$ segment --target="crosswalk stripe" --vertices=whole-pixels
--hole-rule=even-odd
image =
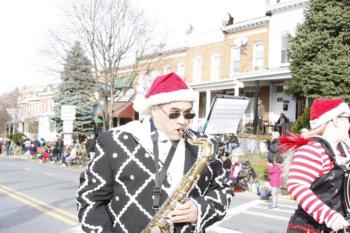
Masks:
[[[242,213],[263,217],[275,219],[286,221],[289,221],[290,217],[286,217],[270,214],[261,213],[252,211],[251,211],[246,210],[242,211]]]
[[[285,213],[291,214],[294,213],[294,210],[285,209],[277,208],[273,208],[275,209],[271,209],[271,211]],[[267,206],[256,206],[253,208],[266,209],[267,209]],[[281,205],[278,205],[279,208]],[[269,210],[270,212],[270,209]]]
[[[227,210],[225,218],[223,220],[227,219],[242,212],[242,211],[258,205],[259,204],[264,203],[260,200],[256,200],[248,202],[247,203],[236,206],[235,207],[228,210]],[[231,229],[225,228],[218,225],[223,221],[220,221],[207,228],[207,232],[210,233],[242,233]]]
[[[227,211],[226,217],[230,217],[238,214],[244,210],[257,206],[262,203],[264,202],[260,200],[253,200],[255,201],[251,201],[244,204],[242,204],[228,210]]]
[[[241,233],[243,232],[233,230],[231,229],[221,227],[217,226],[213,226],[209,228],[207,228],[209,229],[205,231],[208,233]]]

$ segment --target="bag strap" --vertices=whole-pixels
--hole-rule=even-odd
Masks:
[[[153,145],[153,149],[155,168],[155,185],[153,189],[153,203],[152,208],[156,211],[158,210],[160,206],[161,186],[164,180],[165,176],[176,150],[178,143],[179,142],[172,142],[172,144],[162,168],[161,172],[159,172],[159,157],[158,138],[158,134],[156,128],[152,119],[151,120],[151,137]]]
[[[335,154],[332,147],[328,141],[321,137],[313,136],[311,137],[309,138],[311,138],[315,141],[320,143],[325,150],[327,155],[328,155],[333,162],[334,163],[336,163]]]

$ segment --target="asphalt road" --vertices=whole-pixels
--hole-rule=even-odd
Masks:
[[[282,233],[286,232],[287,225],[290,217],[293,213],[296,206],[295,202],[290,200],[285,200],[288,198],[281,197],[278,204],[278,208],[272,209],[268,209],[269,201],[260,200],[258,196],[251,193],[244,192],[246,193],[237,193],[234,198],[224,220],[217,223],[208,229],[207,233]]]
[[[79,184],[78,183],[80,172],[69,168],[63,168],[49,164],[42,164],[32,160],[8,158],[2,155],[0,158],[0,233],[58,233],[78,225],[76,214],[75,194]]]
[[[0,157],[0,233],[80,233],[76,212],[75,196],[79,183],[80,170],[69,168],[65,168],[50,164],[42,164],[32,160],[9,157],[2,155]],[[272,210],[268,209],[268,202],[260,200],[258,196],[248,192],[236,194],[224,220],[217,223],[207,230],[208,233],[281,233],[285,232],[289,218],[296,206],[294,201],[280,200],[278,208]]]

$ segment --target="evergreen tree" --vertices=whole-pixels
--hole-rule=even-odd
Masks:
[[[64,105],[72,105],[76,106],[76,117],[74,123],[74,133],[80,135],[86,135],[91,134],[94,130],[94,123],[92,113],[92,104],[91,99],[94,89],[94,82],[91,71],[91,66],[89,61],[84,54],[79,42],[76,42],[68,53],[61,77],[62,81],[58,88],[58,92],[55,99],[55,120],[58,131],[61,132],[63,123],[60,118],[61,106]]]
[[[309,5],[305,12],[305,20],[303,24],[298,26],[295,37],[290,39],[290,49],[289,53],[290,61],[290,67],[293,79],[287,89],[287,93],[293,95],[296,99],[303,98],[332,97],[348,97],[350,92],[350,0],[310,0]]]

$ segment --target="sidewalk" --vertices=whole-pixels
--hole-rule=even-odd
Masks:
[[[32,157],[25,154],[7,155],[2,153],[1,155],[0,153],[0,157],[5,157],[11,159],[19,159],[28,160],[39,163],[48,165],[49,166],[60,167],[65,168],[69,168],[77,170],[79,170],[83,171],[83,169],[86,168],[82,165],[78,165],[74,164],[70,166],[66,166],[62,167],[60,162],[55,162],[49,161],[45,163],[42,162],[42,160],[33,158]]]

